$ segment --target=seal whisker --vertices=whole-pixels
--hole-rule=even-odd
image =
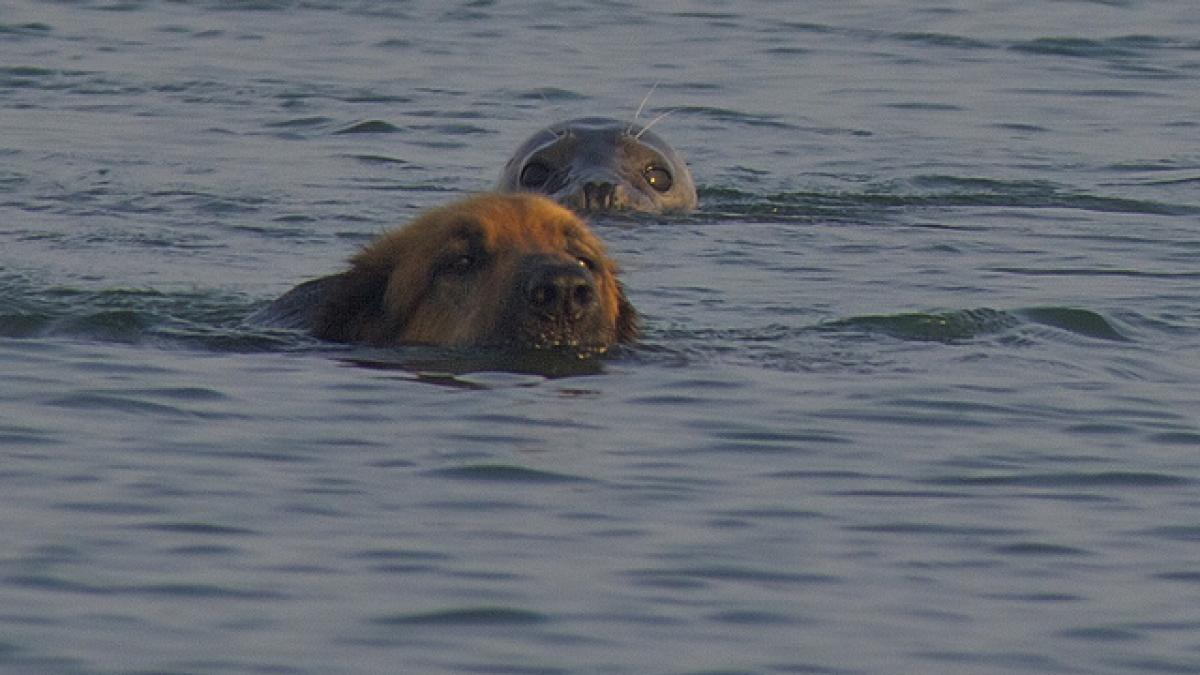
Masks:
[[[649,129],[660,121],[677,111],[677,109],[670,109],[657,116],[644,126],[634,137],[636,139],[640,139],[642,135],[646,133]]]
[[[543,106],[549,113],[558,114],[565,108],[561,103],[552,103],[546,93],[545,87],[535,90],[544,105]],[[565,129],[559,130],[553,124],[546,128],[558,141],[567,137],[569,130]]]
[[[630,135],[639,118],[650,98],[654,94],[661,81],[656,81],[651,87],[638,106],[632,119],[626,129],[626,135]]]

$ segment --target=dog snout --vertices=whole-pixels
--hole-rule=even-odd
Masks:
[[[597,301],[597,294],[595,284],[591,274],[586,268],[577,264],[561,262],[535,264],[530,271],[526,285],[526,297],[530,308],[548,317],[559,317],[567,319],[577,319],[593,307]]]

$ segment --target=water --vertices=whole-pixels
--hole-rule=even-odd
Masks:
[[[1179,673],[1200,671],[1200,144],[1200,17],[1191,1],[810,2],[520,3],[9,1],[0,8],[0,673]],[[651,89],[646,117],[675,110],[655,127],[691,160],[702,208],[688,218],[596,219],[646,325],[643,340],[600,361],[498,360],[485,354],[345,348],[243,325],[240,319],[296,283],[337,270],[356,246],[423,209],[492,185],[509,151],[541,124],[584,115],[630,116]]]

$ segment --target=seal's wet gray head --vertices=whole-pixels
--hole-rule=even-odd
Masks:
[[[685,212],[694,209],[697,203],[696,191],[689,171],[681,156],[662,138],[641,126],[609,118],[589,117],[560,122],[537,132],[520,146],[506,164],[497,187],[500,192],[541,192],[569,208],[581,212],[624,210],[652,213]]]

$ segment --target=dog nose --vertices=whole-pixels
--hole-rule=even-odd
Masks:
[[[531,274],[527,287],[527,298],[532,308],[548,316],[574,319],[579,317],[596,302],[596,290],[590,274],[583,266],[571,264],[548,264],[537,269]]]

